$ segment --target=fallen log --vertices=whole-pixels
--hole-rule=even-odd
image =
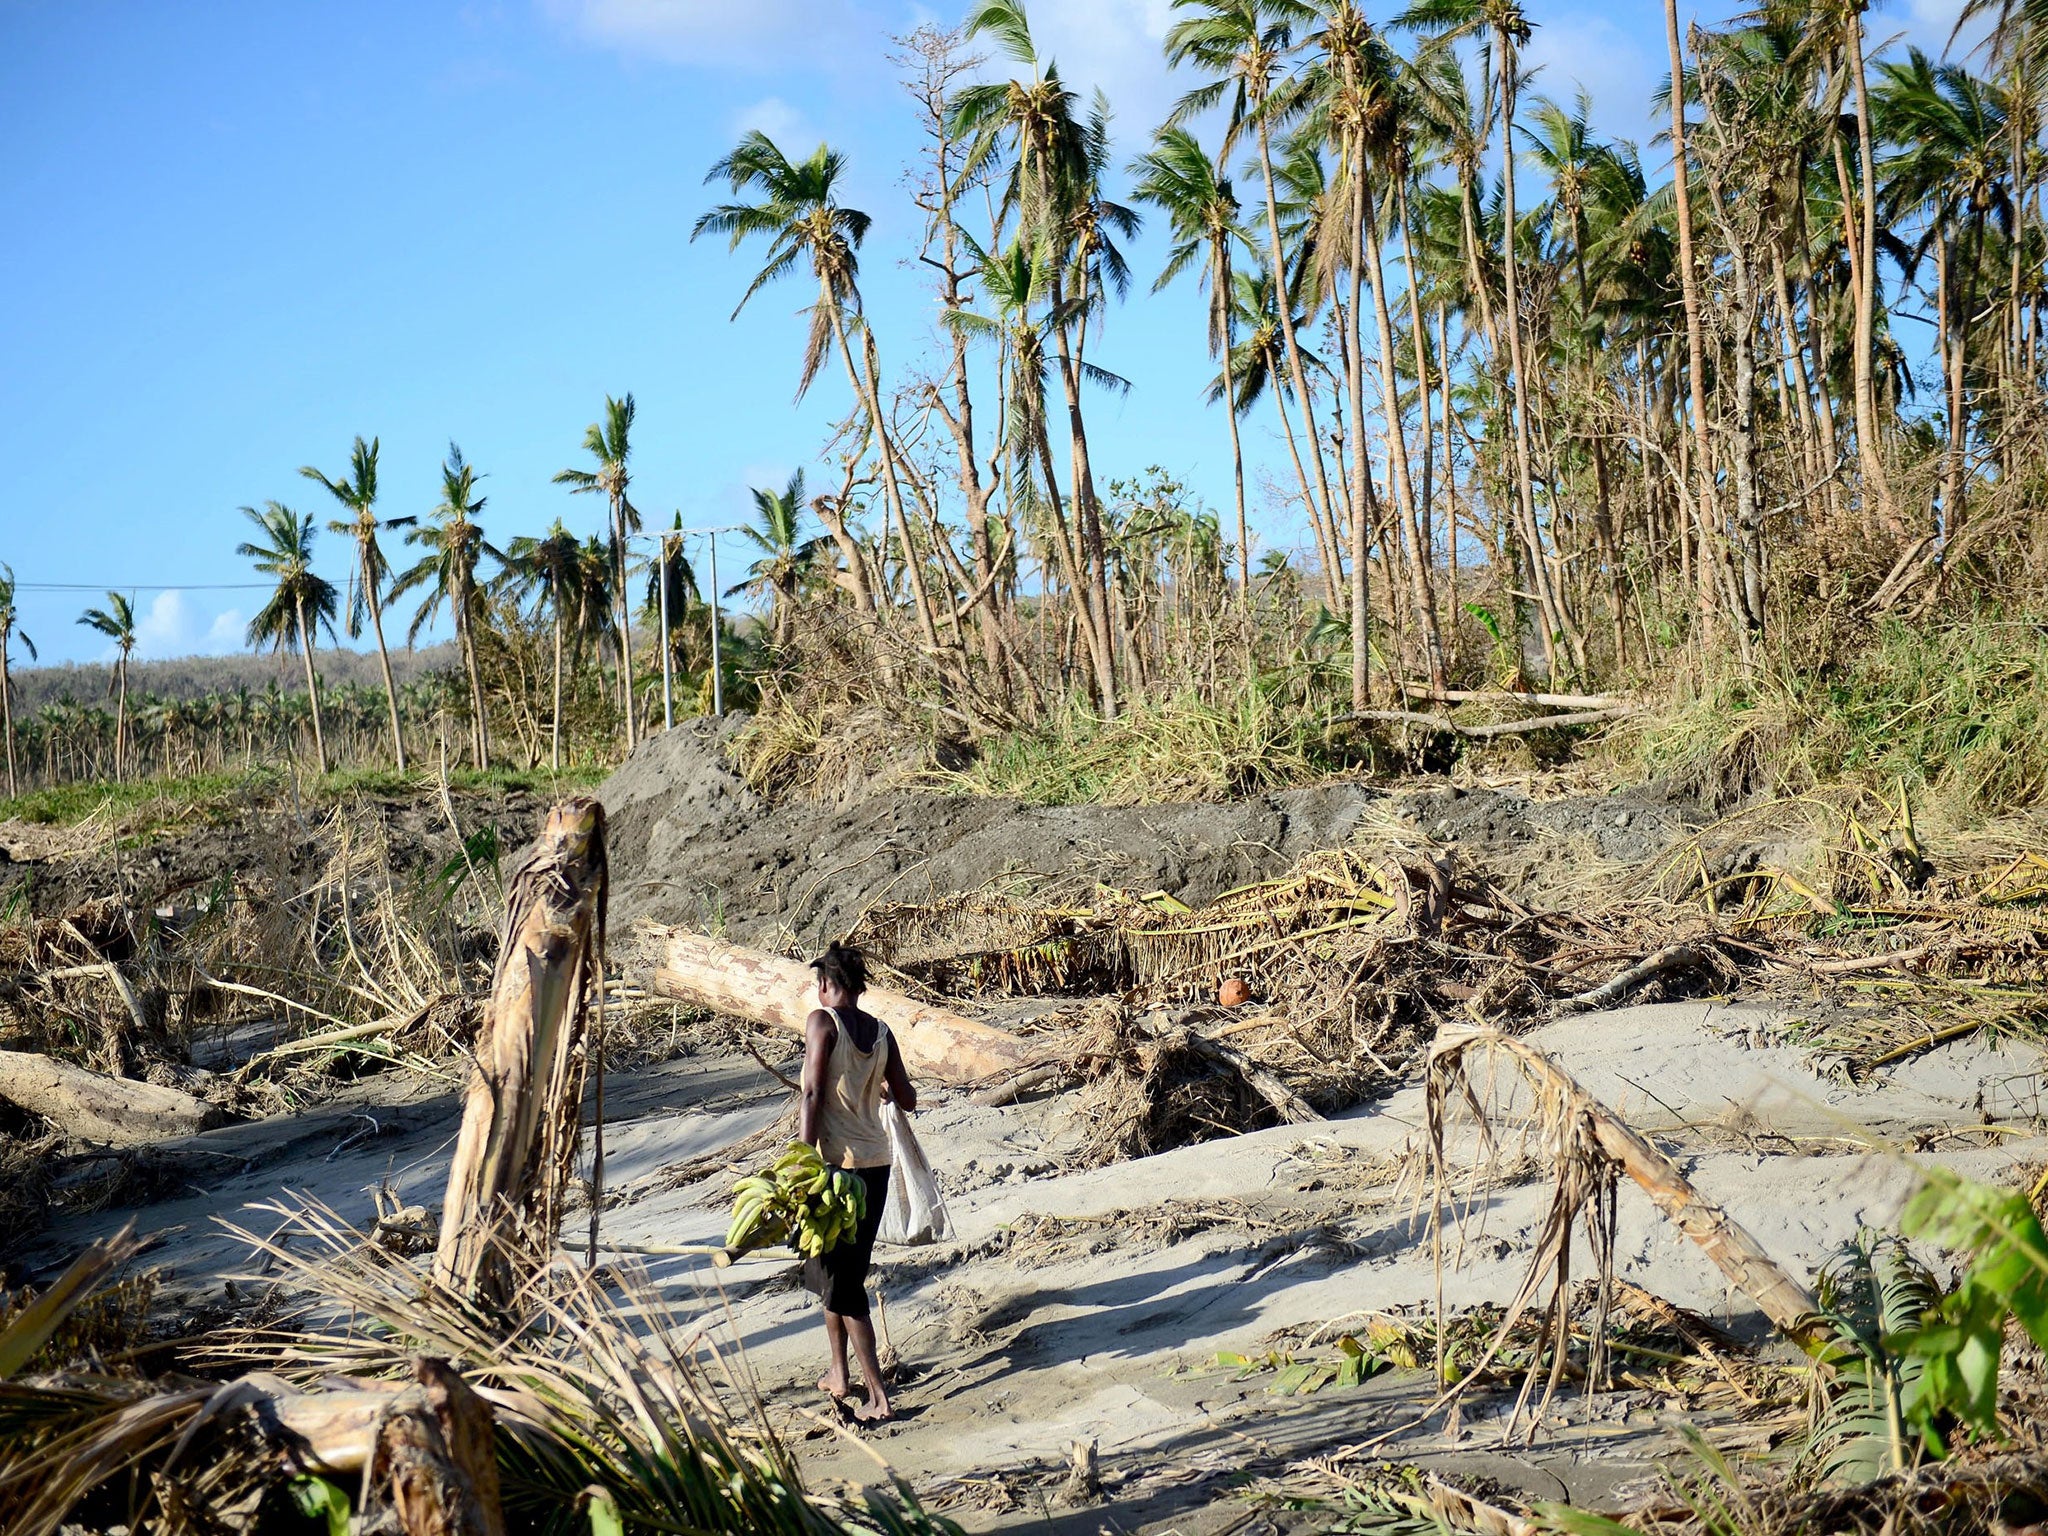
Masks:
[[[1473,739],[1488,739],[1499,736],[1530,733],[1547,729],[1604,723],[1625,717],[1635,711],[1629,705],[1475,725],[1461,725],[1446,714],[1405,710],[1363,710],[1347,712],[1331,718],[1332,725],[1364,721],[1412,724]]]
[[[1427,684],[1422,682],[1404,682],[1401,690],[1409,697],[1438,698],[1450,702],[1520,703],[1548,707],[1587,709],[1627,708],[1629,701],[1618,696],[1564,693],[1445,689],[1440,695],[1435,695]]]
[[[0,1097],[47,1120],[68,1137],[109,1146],[134,1146],[186,1136],[227,1123],[233,1117],[219,1107],[177,1089],[129,1079],[116,1078],[36,1053],[0,1050]]]
[[[802,963],[675,929],[665,929],[663,961],[650,980],[652,992],[724,1014],[801,1033],[815,1004],[815,975]],[[862,995],[861,1008],[889,1026],[910,1069],[957,1085],[1039,1064],[1025,1041],[1000,1029],[883,988],[871,988]]]

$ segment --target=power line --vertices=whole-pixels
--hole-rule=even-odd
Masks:
[[[20,581],[15,583],[16,591],[83,592],[131,591],[201,591],[269,589],[273,584],[260,582],[175,584],[147,583],[60,583]]]

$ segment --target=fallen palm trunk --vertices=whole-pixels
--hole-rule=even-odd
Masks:
[[[79,1423],[40,1443],[29,1437],[0,1451],[0,1523],[21,1536],[51,1536],[90,1492],[136,1466],[155,1466],[159,1498],[175,1467],[196,1470],[212,1458],[190,1447],[208,1428],[244,1422],[301,1474],[347,1480],[352,1499],[360,1488],[359,1528],[409,1536],[503,1536],[493,1414],[490,1408],[444,1360],[415,1359],[413,1385],[345,1381],[331,1390],[302,1391],[264,1372],[214,1387],[183,1388],[106,1404],[93,1414],[75,1391],[34,1385],[13,1388],[9,1405],[21,1424],[38,1421],[31,1404],[43,1392]],[[248,1473],[260,1482],[268,1472],[252,1465]],[[213,1455],[247,1455],[239,1445]]]
[[[573,1169],[587,1066],[585,1012],[602,946],[606,876],[604,809],[594,800],[580,797],[555,806],[535,847],[511,879],[504,934],[450,1172],[434,1271],[437,1282],[456,1292],[503,1301],[516,1284],[507,1255],[515,1251],[546,1253],[559,1223],[562,1195]],[[535,1240],[510,1242],[519,1233]]]
[[[296,1473],[349,1479],[362,1490],[359,1530],[381,1529],[402,1536],[503,1536],[494,1424],[490,1406],[444,1360],[414,1357],[409,1384],[338,1378],[322,1390],[306,1390],[262,1371],[219,1385],[184,1386],[133,1395],[125,1384],[109,1382],[112,1393],[98,1393],[96,1382],[15,1380],[59,1328],[117,1268],[142,1249],[131,1224],[115,1237],[92,1245],[43,1293],[0,1326],[0,1407],[10,1430],[0,1449],[0,1529],[23,1536],[49,1536],[65,1525],[80,1502],[104,1486],[146,1468],[148,1475],[130,1483],[164,1508],[194,1509],[176,1474],[190,1473],[205,1482],[218,1462],[242,1462],[212,1489],[238,1506],[234,1483],[274,1478],[281,1465],[273,1454],[252,1458],[238,1432],[216,1448],[198,1446],[202,1436],[244,1423]],[[196,1518],[192,1528],[217,1528]]]
[[[1525,1041],[1488,1030],[1443,1039],[1431,1051],[1429,1061],[1432,1126],[1441,1127],[1444,1104],[1456,1093],[1474,1103],[1464,1061],[1478,1047],[1511,1055],[1544,1104],[1544,1120],[1561,1129],[1561,1146],[1572,1147],[1586,1141],[1649,1195],[1652,1201],[1780,1331],[1810,1354],[1823,1344],[1813,1295],[1782,1269],[1724,1209],[1697,1190],[1669,1158],[1582,1088],[1555,1060]],[[1568,1230],[1557,1236],[1568,1243]]]
[[[1629,701],[1619,696],[1542,692],[1519,692],[1503,690],[1474,690],[1446,689],[1435,695],[1425,682],[1404,682],[1401,690],[1409,697],[1437,697],[1452,703],[1469,702],[1504,703],[1584,709],[1621,709],[1630,707]]]
[[[664,960],[651,979],[652,991],[731,1016],[801,1032],[814,1004],[815,977],[802,963],[675,929],[665,930]],[[872,988],[861,995],[862,1008],[889,1026],[910,1069],[953,1083],[963,1083],[1036,1065],[1035,1057],[1022,1040],[1002,1030],[887,989]]]
[[[1417,725],[1474,739],[1486,739],[1506,735],[1525,734],[1541,730],[1604,723],[1623,718],[1635,711],[1628,705],[1543,716],[1529,719],[1472,725],[1459,724],[1446,714],[1404,710],[1359,710],[1336,716],[1331,723],[1338,724],[1365,721]]]
[[[225,1110],[180,1090],[139,1081],[112,1077],[36,1053],[0,1050],[0,1097],[51,1122],[61,1133],[79,1140],[114,1146],[133,1146],[185,1136],[225,1123],[230,1117]]]

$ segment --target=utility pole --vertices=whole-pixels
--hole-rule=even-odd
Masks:
[[[670,535],[662,534],[660,541],[660,557],[658,580],[663,681],[664,731],[673,730],[672,663],[672,645],[669,612],[669,577]]]
[[[716,544],[718,529],[708,530],[711,624],[710,633],[714,712],[714,718],[722,718],[722,671],[720,657],[720,615]]]
[[[663,578],[664,627],[666,623],[666,581],[667,539],[700,535],[706,537],[709,549],[709,600],[711,623],[711,661],[714,716],[723,717],[723,703],[720,629],[722,623],[717,562],[717,536],[722,533],[741,531],[744,525],[722,525],[716,527],[674,530],[663,538]],[[668,651],[664,649],[665,702],[667,685]]]

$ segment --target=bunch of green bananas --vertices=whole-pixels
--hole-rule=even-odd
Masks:
[[[758,1174],[740,1180],[735,1186],[735,1198],[725,1242],[726,1248],[734,1253],[787,1242],[789,1238],[789,1217],[775,1180]]]
[[[856,1173],[828,1168],[813,1145],[793,1140],[769,1168],[739,1180],[725,1246],[734,1252],[788,1242],[807,1257],[821,1255],[852,1234],[866,1213],[866,1186]]]

